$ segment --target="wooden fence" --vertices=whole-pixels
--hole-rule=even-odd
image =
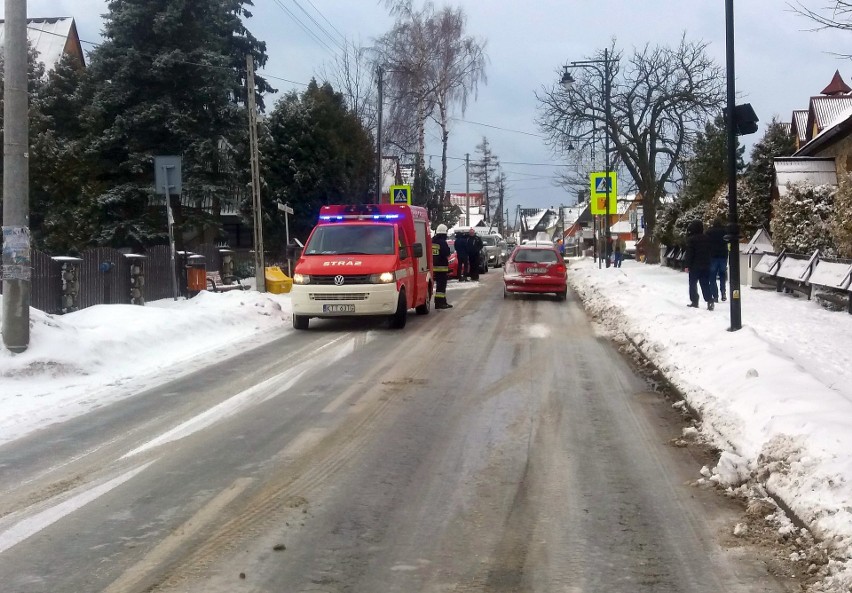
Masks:
[[[86,250],[81,256],[78,269],[77,309],[100,304],[131,304],[131,267],[134,261],[124,255],[130,251],[103,247]],[[31,306],[50,314],[63,312],[63,296],[62,263],[43,252],[34,250],[32,254]],[[144,280],[141,291],[147,301],[173,297],[170,250],[167,245],[152,246],[139,254],[145,257],[142,261]],[[204,256],[207,271],[221,271],[222,257],[218,246],[207,244],[194,249],[192,253]],[[179,291],[186,285],[186,255],[179,256],[177,261]],[[252,256],[236,253],[238,261]]]

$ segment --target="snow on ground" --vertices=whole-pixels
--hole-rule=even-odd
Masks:
[[[852,315],[824,310],[816,303],[771,291],[742,288],[742,330],[731,333],[728,303],[720,303],[715,311],[687,308],[687,277],[681,272],[627,260],[621,269],[601,269],[589,259],[571,260],[568,279],[604,332],[616,340],[633,342],[684,396],[690,406],[702,416],[702,432],[724,451],[716,468],[704,468],[705,479],[735,488],[746,479],[760,484],[790,507],[822,540],[831,544],[840,559],[852,558],[852,336]],[[203,293],[190,300],[161,300],[142,306],[102,305],[59,317],[31,310],[31,346],[23,354],[13,354],[0,347],[0,445],[49,424],[62,421],[284,335],[291,330],[289,296],[251,292]],[[847,560],[834,565],[827,591],[851,591],[852,564]],[[449,302],[462,291],[484,288],[483,283],[449,283]],[[546,337],[554,328],[532,325],[527,331],[531,340]],[[341,355],[331,347],[328,357]],[[275,380],[293,381],[290,375]]]
[[[253,291],[236,291],[215,294],[204,291],[191,300],[161,300],[147,303],[144,307],[129,305],[99,305],[66,315],[49,315],[31,308],[29,348],[24,353],[14,354],[0,346],[0,444],[13,440],[41,427],[79,415],[206,365],[281,336],[282,330],[291,328],[288,295],[261,294]]]
[[[625,261],[622,268],[601,268],[589,258],[571,261],[568,278],[592,315],[613,338],[633,342],[670,381],[702,419],[702,429],[724,453],[716,469],[708,476],[724,485],[735,487],[750,476],[781,500],[842,558],[852,558],[852,343],[852,314],[825,310],[815,302],[778,292],[741,287],[742,330],[730,333],[730,303],[719,303],[715,311],[689,308],[687,274],[664,267]],[[836,568],[832,590],[849,591],[852,586],[852,562]]]

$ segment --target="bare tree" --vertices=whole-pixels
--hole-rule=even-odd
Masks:
[[[706,54],[706,42],[689,42],[683,37],[677,48],[644,46],[627,59],[612,46],[609,73],[602,68],[578,69],[574,74],[576,83],[567,91],[556,84],[536,94],[540,103],[538,125],[548,136],[551,148],[563,154],[569,142],[587,149],[591,147],[593,130],[609,135],[614,167],[626,171],[642,196],[646,230],[646,262],[659,262],[659,241],[655,233],[657,207],[676,174],[679,162],[705,121],[719,113],[724,101],[724,78],[721,68]],[[603,75],[609,77],[612,107],[608,118],[605,108]],[[604,57],[602,52],[593,59]]]
[[[357,116],[367,130],[375,132],[377,121],[377,101],[376,72],[371,54],[371,48],[358,45],[348,41],[344,44],[342,55],[338,55],[331,63],[324,66],[319,72],[320,78],[331,83],[334,88],[343,95],[351,112]]]
[[[427,119],[434,109],[434,97],[429,83],[432,64],[431,34],[429,30],[430,22],[434,17],[434,5],[428,1],[421,10],[416,10],[410,0],[389,0],[386,4],[396,20],[392,29],[376,41],[377,65],[383,67],[385,74],[385,85],[388,107],[386,135],[390,144],[399,148],[401,152],[415,152],[415,197],[422,200],[427,196],[417,196],[420,179],[423,175],[423,157],[425,150],[425,127]]]
[[[793,11],[814,21],[817,25],[817,29],[823,29],[832,28],[844,30],[852,30],[852,1],[846,0],[835,0],[828,5],[819,10],[815,10],[807,7],[801,2],[791,3],[789,5]]]
[[[486,82],[485,69],[486,56],[484,49],[486,44],[464,34],[466,17],[462,9],[445,7],[432,20],[430,24],[433,52],[433,66],[430,70],[431,78],[429,84],[437,111],[436,121],[440,127],[442,147],[441,164],[441,174],[439,180],[439,195],[443,197],[445,193],[447,170],[447,153],[449,134],[449,118],[452,107],[456,104],[464,115],[471,94],[475,96],[480,82]]]
[[[466,15],[461,8],[445,7],[436,13],[432,2],[427,2],[420,11],[414,9],[411,0],[391,0],[387,4],[396,19],[393,29],[379,40],[376,46],[377,55],[387,74],[386,86],[390,105],[387,135],[391,142],[401,146],[411,141],[413,122],[416,139],[419,172],[425,147],[425,131],[428,118],[432,118],[441,129],[442,153],[441,172],[436,190],[442,202],[445,194],[450,115],[454,107],[459,107],[463,115],[471,95],[475,96],[480,82],[485,82],[485,42],[465,35]]]

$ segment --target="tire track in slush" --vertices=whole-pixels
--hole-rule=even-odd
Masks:
[[[155,584],[149,586],[145,592],[163,591],[180,585],[190,579],[199,576],[218,556],[233,550],[246,538],[257,535],[277,518],[307,503],[317,490],[333,476],[351,464],[352,460],[368,446],[381,422],[392,412],[400,400],[401,391],[379,381],[373,381],[374,387],[362,396],[362,401],[371,394],[372,407],[366,407],[357,414],[360,418],[329,434],[287,468],[279,478],[261,488],[244,507],[242,512],[219,528],[183,560],[176,564]],[[436,340],[425,340],[413,348],[414,360],[427,360],[442,344]],[[374,378],[383,377],[385,381],[404,378],[386,374],[395,363],[391,361],[371,373]],[[417,379],[424,378],[430,368],[419,364],[413,374],[406,375]],[[387,393],[391,396],[385,398],[379,397]]]

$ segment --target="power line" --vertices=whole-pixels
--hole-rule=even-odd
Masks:
[[[531,136],[544,139],[546,137],[541,135],[529,132],[518,130],[511,129],[489,124],[456,118],[454,117],[448,118],[462,123],[466,123],[499,130]]]
[[[293,13],[290,9],[285,6],[281,0],[273,0],[276,5],[288,15],[289,15],[291,19],[297,23],[303,31],[310,35],[316,42],[326,48],[330,53],[336,57],[338,57],[336,52]]]
[[[302,12],[316,27],[320,31],[333,43],[340,49],[343,50],[345,49],[338,39],[334,38],[313,16],[306,11],[304,7],[300,4],[298,0],[291,0]]]

